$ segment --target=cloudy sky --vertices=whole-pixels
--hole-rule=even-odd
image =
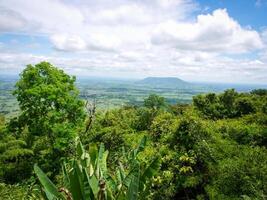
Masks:
[[[166,76],[177,77],[190,81],[220,82],[257,83],[267,84],[267,0],[33,0],[0,0],[0,74],[17,74],[28,64],[46,60],[74,75],[83,76],[90,76],[136,78],[151,76]]]

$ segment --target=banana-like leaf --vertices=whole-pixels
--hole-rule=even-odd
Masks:
[[[89,167],[90,165],[90,155],[87,153],[83,153],[80,159],[81,165],[84,167]]]
[[[143,151],[146,145],[147,139],[147,138],[145,135],[141,140],[138,146],[137,147],[137,148],[130,152],[130,154],[128,156],[128,161],[132,162],[132,161],[136,159],[137,155],[142,151]]]
[[[101,160],[103,156],[104,151],[105,153],[105,148],[103,143],[101,143],[99,149],[98,157],[100,161]]]
[[[61,199],[65,198],[64,197],[60,192],[59,193],[57,188],[52,182],[40,168],[35,164],[34,166],[34,170],[39,180],[40,181],[44,188],[44,190],[48,199],[51,200],[55,199],[56,198]]]
[[[136,164],[127,175],[123,180],[123,185],[126,185],[124,186],[129,187],[134,176],[135,178],[138,174],[140,170],[140,166],[139,163],[136,163]]]
[[[67,169],[66,164],[64,161],[62,165],[63,177],[63,182],[65,187],[69,188],[70,186],[70,181]]]
[[[125,173],[124,168],[121,162],[119,162],[119,167],[116,172],[117,184],[117,189],[120,190],[121,190],[122,186],[123,186],[123,182],[126,176]],[[125,182],[127,182],[126,180]]]
[[[98,150],[96,144],[91,144],[89,148],[90,162],[93,168],[97,167],[96,166],[96,163],[98,154]]]
[[[159,157],[156,158],[148,165],[144,171],[141,176],[140,183],[140,189],[143,190],[144,188],[144,186],[147,180],[151,179],[157,172],[160,168],[161,161]]]
[[[99,190],[98,183],[99,183],[95,175],[92,175],[89,180],[89,183],[92,189],[94,195],[96,198]]]
[[[137,148],[126,157],[124,152],[123,161],[127,163],[126,170],[120,161],[119,165],[115,172],[115,177],[108,173],[107,164],[108,150],[106,152],[103,144],[100,145],[99,149],[92,145],[89,149],[89,154],[85,152],[85,151],[80,141],[77,145],[77,151],[78,159],[73,159],[67,166],[64,162],[62,166],[64,181],[64,187],[68,189],[72,195],[73,200],[95,200],[99,198],[98,194],[100,190],[99,187],[99,181],[101,180],[105,181],[106,189],[102,191],[102,197],[106,200],[136,200],[138,197],[139,191],[145,192],[144,189],[148,179],[154,176],[160,166],[160,159],[158,158],[154,159],[141,173],[139,160],[137,158],[138,153],[144,150],[146,143],[146,137],[143,137]],[[43,186],[47,197],[50,200],[65,198],[63,194],[58,192],[56,187],[36,165],[35,167],[35,171]],[[71,169],[67,168],[69,166],[73,167]]]
[[[76,151],[79,157],[81,157],[84,153],[85,152],[82,144],[80,140],[77,145]]]
[[[134,175],[131,180],[127,193],[127,200],[137,200],[138,198],[139,187],[140,175],[140,166],[138,166],[137,174]]]
[[[102,142],[99,148],[98,156],[96,162],[95,174],[98,179],[100,180],[102,177],[102,173],[100,172],[102,172],[100,167],[101,167],[102,160],[103,156],[105,150],[104,145]]]
[[[146,146],[147,138],[145,135],[141,140],[136,150],[136,155],[135,156],[140,152],[144,150],[145,146]]]
[[[92,200],[96,199],[94,195],[93,191],[90,184],[90,178],[85,168],[83,168],[83,173],[84,181],[83,179],[84,185],[83,183],[84,187],[84,191],[85,199],[88,200]]]
[[[108,153],[110,152],[106,151],[105,151],[102,156],[102,159],[100,161],[100,168],[102,173],[105,178],[107,177],[107,161]]]
[[[90,163],[89,167],[88,165],[89,174],[90,178],[94,173],[94,169],[92,164]]]
[[[71,171],[69,175],[70,179],[70,190],[72,194],[73,200],[84,200],[84,191],[82,183],[82,178],[81,173],[79,167],[77,163],[77,161],[74,161],[72,170]]]
[[[143,175],[142,173],[142,178],[148,179],[153,177],[157,172],[160,169],[161,161],[159,157],[156,157],[144,171]]]

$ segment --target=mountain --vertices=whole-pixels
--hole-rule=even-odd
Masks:
[[[172,88],[190,86],[191,84],[178,78],[172,77],[148,77],[144,79],[137,82],[135,83],[142,85],[148,85],[154,87],[167,88],[171,87]]]

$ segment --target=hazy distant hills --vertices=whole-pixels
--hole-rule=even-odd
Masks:
[[[137,84],[150,86],[155,87],[167,88],[180,87],[190,86],[192,84],[175,77],[148,77],[144,79],[136,82]]]

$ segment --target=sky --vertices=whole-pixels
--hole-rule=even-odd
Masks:
[[[0,0],[0,75],[9,74],[19,74],[27,64],[35,64],[41,61],[47,61],[63,69],[68,73],[79,77],[86,76],[128,78],[142,78],[150,76],[165,77],[178,77],[187,81],[267,84],[267,0],[93,0]]]

